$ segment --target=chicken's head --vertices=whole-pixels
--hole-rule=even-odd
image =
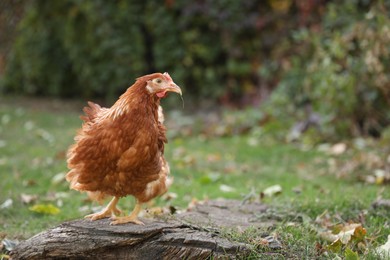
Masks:
[[[164,98],[167,94],[167,92],[174,92],[179,94],[182,95],[182,91],[181,91],[180,87],[175,84],[170,76],[167,72],[166,72],[162,74],[160,73],[156,73],[156,77],[155,75],[152,79],[147,80],[147,83],[146,88],[149,93],[155,95],[159,98]]]

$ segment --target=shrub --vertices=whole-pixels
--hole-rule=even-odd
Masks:
[[[327,7],[321,27],[309,29],[305,27],[292,33],[296,54],[291,57],[288,65],[272,98],[271,105],[275,112],[280,118],[293,117],[297,114],[302,114],[303,106],[310,104],[315,112],[322,116],[322,133],[324,138],[337,139],[350,136],[365,135],[380,136],[381,131],[390,123],[390,73],[388,69],[389,65],[390,39],[390,22],[388,10],[384,4],[378,3],[369,7],[364,13],[354,0],[343,4],[330,3]]]
[[[214,1],[186,1],[182,0],[150,1],[105,1],[101,0],[87,1],[64,0],[60,1],[30,0],[26,4],[25,15],[18,27],[18,35],[13,49],[8,59],[6,74],[3,81],[3,86],[6,91],[34,95],[45,95],[65,97],[104,97],[109,99],[124,91],[135,78],[143,74],[158,71],[169,71],[192,99],[218,99],[224,102],[246,103],[259,96],[260,88],[271,89],[273,85],[262,81],[258,73],[259,66],[266,67],[269,60],[279,59],[279,44],[287,36],[290,29],[298,26],[301,8],[289,0],[267,1],[248,0],[243,2],[234,0]],[[317,4],[310,9],[315,14],[321,5]],[[251,98],[242,99],[245,95]]]

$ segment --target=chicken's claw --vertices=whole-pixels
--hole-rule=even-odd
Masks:
[[[84,218],[92,220],[92,221],[104,218],[110,217],[111,215],[111,213],[107,212],[103,212],[105,211],[91,214],[84,216]]]
[[[113,221],[109,224],[111,225],[115,225],[129,223],[133,223],[139,225],[144,225],[144,223],[138,220],[138,215],[141,210],[141,204],[137,199],[136,204],[132,212],[129,216],[120,217],[112,216],[111,218]]]
[[[127,216],[121,217],[112,216],[111,218],[113,221],[109,224],[111,225],[115,225],[129,223],[133,223],[139,225],[145,225],[144,223],[140,221],[135,217],[131,216]]]
[[[87,218],[93,221],[93,220],[97,220],[99,219],[111,217],[117,215],[121,215],[122,211],[117,208],[118,207],[113,207],[115,208],[109,209],[106,208],[100,212],[95,213],[87,215],[83,218]]]
[[[94,220],[111,217],[116,215],[120,215],[122,212],[116,206],[117,203],[119,199],[118,197],[114,197],[106,207],[101,211],[97,213],[90,214],[84,217],[84,218],[88,218],[93,221]]]

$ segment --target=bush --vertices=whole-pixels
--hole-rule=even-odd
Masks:
[[[303,107],[310,104],[315,112],[321,116],[321,135],[328,140],[335,140],[345,137],[364,135],[380,136],[381,131],[390,123],[390,73],[388,69],[390,64],[389,54],[390,50],[390,22],[388,10],[384,4],[379,3],[367,7],[366,12],[362,12],[363,7],[352,1],[342,4],[331,3],[327,6],[321,28],[303,28],[292,33],[292,38],[296,54],[291,57],[276,91],[272,95],[271,107],[279,118],[293,117],[298,114],[302,114]]]
[[[25,14],[18,27],[18,36],[7,60],[6,74],[1,80],[0,91],[26,94],[65,97],[102,97],[111,101],[121,93],[140,75],[157,71],[169,71],[179,85],[183,87],[188,100],[213,99],[225,105],[257,105],[266,100],[274,89],[270,103],[271,113],[284,121],[286,125],[306,116],[302,108],[310,104],[321,119],[321,133],[324,138],[340,138],[353,135],[378,135],[390,121],[388,107],[390,103],[389,68],[389,4],[385,1],[330,1],[252,0],[186,1],[182,0],[148,1],[103,0],[85,1],[68,0],[58,1],[32,0],[25,3]]]
[[[13,50],[9,57],[3,87],[5,91],[36,95],[45,95],[65,97],[104,97],[109,99],[124,91],[137,76],[156,71],[169,71],[180,85],[184,86],[186,95],[200,99],[219,99],[223,102],[249,102],[241,97],[246,95],[252,99],[258,97],[261,88],[272,89],[274,83],[263,82],[258,72],[260,67],[267,67],[268,61],[280,59],[279,43],[284,41],[290,29],[298,26],[299,17],[307,13],[307,7],[304,12],[290,0],[264,1],[249,0],[242,2],[233,0],[215,1],[186,1],[182,0],[150,1],[105,1],[101,0],[87,1],[64,0],[60,1],[30,0],[26,4],[25,15],[18,28],[18,33]],[[310,5],[315,18],[319,5]]]

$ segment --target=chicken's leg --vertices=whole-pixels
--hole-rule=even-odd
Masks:
[[[141,204],[137,199],[135,207],[132,212],[129,216],[120,217],[112,216],[111,219],[113,220],[110,224],[110,225],[114,225],[128,223],[132,223],[140,225],[144,225],[144,223],[138,220],[138,215],[141,210]]]
[[[84,218],[88,218],[92,220],[96,220],[108,217],[115,216],[115,214],[121,215],[121,212],[116,206],[119,200],[119,197],[114,197],[109,203],[106,207],[106,208],[101,211],[97,213],[91,214],[84,217]]]

